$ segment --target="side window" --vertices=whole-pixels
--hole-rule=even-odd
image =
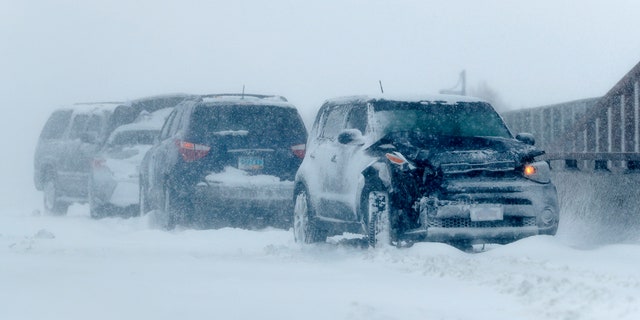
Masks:
[[[172,122],[169,129],[169,137],[174,136],[181,127],[182,122],[184,115],[186,112],[184,108],[182,108],[177,111],[173,121]]]
[[[161,141],[167,139],[169,136],[169,129],[176,115],[177,111],[175,109],[169,116],[165,122],[161,130],[160,137],[160,139]]]
[[[343,106],[337,106],[337,107],[330,109],[327,114],[325,119],[321,135],[323,138],[330,139],[335,139],[341,131],[345,128],[346,116],[346,108]]]
[[[100,116],[96,114],[94,114],[90,116],[91,117],[87,120],[86,131],[86,132],[91,133],[91,134],[96,136],[96,138],[101,131],[102,127],[102,120]]]
[[[81,138],[83,131],[86,129],[87,123],[89,119],[89,115],[87,114],[77,114],[73,117],[69,135],[70,140],[71,139],[77,139]]]
[[[72,112],[71,110],[60,110],[52,113],[43,128],[40,137],[42,139],[57,139],[61,138],[65,131],[68,125],[71,118]]]
[[[347,119],[347,123],[346,128],[349,129],[358,129],[364,134],[366,129],[367,119],[367,108],[363,105],[357,105],[352,107]]]

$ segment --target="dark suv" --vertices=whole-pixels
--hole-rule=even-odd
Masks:
[[[44,191],[44,208],[48,213],[57,214],[65,214],[71,203],[87,203],[89,176],[92,161],[96,153],[105,142],[110,133],[119,126],[134,121],[142,110],[150,112],[167,107],[172,107],[190,96],[182,94],[177,94],[144,98],[124,103],[117,102],[99,103],[81,103],[57,109],[52,113],[42,129],[36,149],[34,159],[34,181],[36,189]]]
[[[419,241],[442,241],[466,248],[475,243],[505,243],[536,234],[555,234],[559,219],[556,189],[550,180],[550,168],[546,162],[535,159],[545,152],[533,147],[534,139],[530,134],[522,134],[514,138],[500,117],[488,103],[466,97],[442,96],[406,98],[357,96],[330,100],[321,107],[310,134],[306,156],[296,176],[295,186],[294,233],[296,241],[308,243],[324,241],[329,236],[348,232],[365,234],[371,247],[380,241],[401,245]]]
[[[141,165],[140,176],[140,206],[142,214],[153,211],[161,227],[172,228],[178,223],[200,227],[234,226],[247,227],[271,225],[281,227],[291,226],[293,181],[296,171],[304,156],[307,133],[297,109],[284,98],[277,96],[238,94],[207,95],[180,104],[168,118],[163,127],[157,144],[148,151]]]

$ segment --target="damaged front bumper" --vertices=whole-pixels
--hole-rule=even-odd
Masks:
[[[551,184],[541,184],[536,182],[515,180],[507,182],[499,181],[473,181],[469,179],[447,182],[446,191],[441,197],[425,196],[417,200],[412,208],[419,213],[419,227],[404,232],[404,238],[416,241],[439,241],[443,242],[464,241],[475,243],[506,243],[538,234],[555,234],[558,226],[559,214],[556,188]]]

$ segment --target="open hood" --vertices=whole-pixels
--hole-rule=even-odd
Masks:
[[[386,150],[393,148],[419,167],[430,166],[445,173],[459,173],[477,170],[500,171],[507,171],[512,170],[526,162],[531,162],[537,156],[544,154],[542,150],[514,139],[495,137],[463,137],[427,135],[419,132],[396,132],[387,135],[374,144],[371,148],[382,148]]]

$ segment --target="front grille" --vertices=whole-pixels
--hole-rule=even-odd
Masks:
[[[465,195],[455,196],[447,200],[472,203],[475,204],[491,204],[514,205],[530,205],[532,204],[531,200],[525,198],[507,197],[473,197],[472,198],[473,194],[469,195]]]
[[[427,222],[427,227],[444,228],[490,228],[513,227],[527,227],[536,226],[536,217],[506,217],[502,220],[498,221],[472,221],[468,218],[429,218]]]

